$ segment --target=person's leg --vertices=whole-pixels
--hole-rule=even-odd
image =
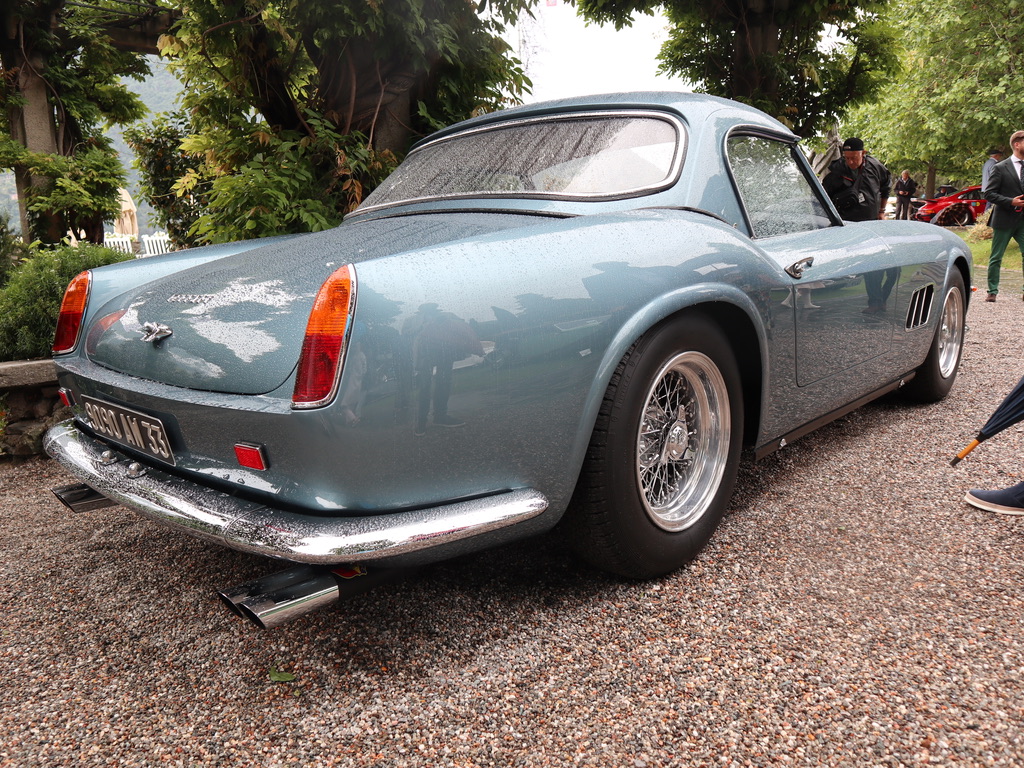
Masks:
[[[1021,223],[1014,231],[1013,236],[1019,247],[1022,255],[1022,268],[1024,268],[1024,223]]]
[[[417,413],[415,429],[415,434],[420,435],[425,433],[427,420],[429,412],[433,382],[433,374],[434,366],[421,357],[417,362],[416,379],[417,403]]]
[[[453,369],[453,362],[449,360],[444,360],[439,362],[436,368],[432,421],[436,426],[453,427],[463,426],[464,422],[448,414],[448,403],[452,389]]]
[[[1001,262],[1007,245],[1014,231],[1013,229],[998,229],[994,228],[987,274],[988,294],[993,298],[998,292]]]

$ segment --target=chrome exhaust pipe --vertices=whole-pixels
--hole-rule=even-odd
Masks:
[[[86,484],[79,483],[51,489],[52,493],[67,507],[74,512],[87,512],[118,505],[117,503],[98,492]]]
[[[406,569],[390,569],[343,565],[330,568],[303,566],[273,574],[239,586],[219,591],[218,595],[229,609],[263,629],[277,627],[305,614],[395,580],[406,573]]]

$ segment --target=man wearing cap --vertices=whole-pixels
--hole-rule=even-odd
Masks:
[[[987,182],[983,188],[984,197],[994,206],[989,222],[993,230],[992,242],[987,274],[988,290],[986,301],[994,302],[998,293],[1001,262],[1006,248],[1012,236],[1024,252],[1024,131],[1016,131],[1010,136],[1011,156],[995,165]]]
[[[865,221],[885,218],[886,206],[891,188],[891,178],[889,172],[882,163],[865,153],[863,140],[851,136],[842,144],[842,157],[831,163],[822,183],[843,219],[849,221]]]

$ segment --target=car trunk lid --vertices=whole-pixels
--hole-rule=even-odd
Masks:
[[[148,283],[141,289],[112,300],[99,310],[87,334],[86,351],[92,361],[121,373],[191,389],[249,395],[268,393],[284,385],[296,365],[312,301],[323,281],[338,267],[453,242],[538,221],[536,217],[508,214],[479,215],[447,213],[357,221],[326,232],[295,238],[206,263]]]

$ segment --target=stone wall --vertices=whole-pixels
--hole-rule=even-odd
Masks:
[[[28,456],[42,453],[42,437],[50,426],[71,416],[70,410],[63,406],[59,398],[55,365],[50,359],[7,362],[0,363],[0,456]]]

